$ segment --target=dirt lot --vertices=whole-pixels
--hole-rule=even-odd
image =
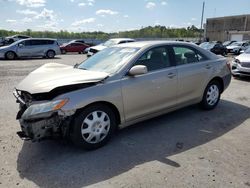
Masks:
[[[39,59],[10,61],[0,61],[0,187],[21,187],[25,188],[34,187],[70,187],[75,188],[88,186],[93,187],[190,187],[250,187],[250,84],[249,79],[233,80],[229,88],[223,95],[219,106],[213,111],[202,111],[195,105],[121,130],[107,146],[95,151],[86,152],[59,141],[47,141],[39,143],[24,142],[17,137],[16,133],[19,129],[19,125],[15,118],[18,108],[12,95],[13,88],[30,72],[45,63],[55,62],[73,65],[82,61],[85,57],[81,55],[64,55],[52,60]]]

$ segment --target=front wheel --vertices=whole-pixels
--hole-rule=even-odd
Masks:
[[[116,128],[116,118],[113,112],[110,108],[106,106],[101,104],[97,104],[86,108],[80,111],[75,117],[73,125],[73,129],[71,132],[71,138],[74,144],[88,150],[91,150],[96,149],[105,145],[109,140],[114,132]]]
[[[16,56],[14,52],[10,51],[5,54],[5,58],[9,60],[14,60]]]
[[[221,93],[221,87],[220,83],[216,81],[213,81],[209,83],[204,92],[202,101],[201,102],[201,107],[206,110],[210,110],[214,109],[217,105],[220,99]]]

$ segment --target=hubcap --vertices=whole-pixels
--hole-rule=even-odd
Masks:
[[[207,103],[212,106],[216,104],[219,98],[219,89],[217,85],[211,85],[208,90],[207,93],[206,100],[207,98]]]
[[[91,113],[83,120],[83,122],[81,128],[81,133],[84,140],[89,143],[93,144],[101,142],[108,134],[110,127],[110,119],[108,115],[105,112],[101,111],[95,111]]]
[[[49,53],[48,51],[48,55],[50,58],[54,56],[54,52],[50,51]]]

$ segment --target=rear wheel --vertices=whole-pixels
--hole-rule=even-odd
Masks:
[[[106,106],[101,104],[97,104],[86,108],[79,112],[76,116],[74,120],[73,127],[73,129],[71,133],[71,138],[74,144],[88,150],[96,149],[105,145],[111,137],[114,132],[116,128],[116,118],[113,112],[110,108]]]
[[[202,101],[201,102],[201,107],[204,109],[209,110],[214,109],[217,105],[220,99],[221,93],[221,86],[219,82],[217,81],[213,81],[209,83],[204,92]]]
[[[16,58],[16,54],[14,52],[10,51],[5,54],[5,58],[9,60],[12,60]]]
[[[53,50],[49,50],[46,55],[47,57],[47,58],[51,59],[55,57],[55,52]]]

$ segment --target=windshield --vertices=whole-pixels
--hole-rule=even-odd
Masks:
[[[116,45],[118,43],[114,40],[110,40],[106,41],[103,45],[109,47]]]
[[[117,47],[111,47],[113,48],[108,48],[101,51],[91,57],[79,65],[77,68],[87,70],[101,72],[105,72],[111,74],[115,73],[116,72],[134,55],[135,55],[139,48],[129,48],[123,47],[125,48]]]
[[[222,44],[225,46],[226,46],[230,44],[231,42],[232,41],[227,41]]]
[[[201,43],[199,46],[202,48],[206,47],[209,43],[207,42],[203,42],[205,43]]]
[[[231,46],[241,46],[242,44],[243,43],[235,42],[230,45]]]
[[[206,45],[207,50],[208,49],[212,49],[215,45],[215,43],[210,43]]]

